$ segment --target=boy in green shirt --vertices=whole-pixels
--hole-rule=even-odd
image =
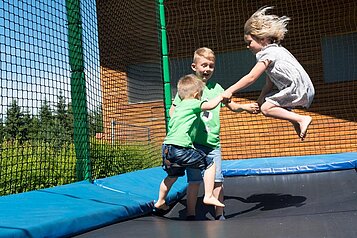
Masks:
[[[198,169],[203,173],[204,187],[205,193],[203,202],[208,205],[213,205],[217,207],[224,207],[223,203],[213,196],[214,181],[216,168],[215,164],[212,158],[208,158],[205,153],[197,149],[193,146],[193,142],[196,136],[197,130],[200,120],[200,112],[213,109],[219,105],[223,99],[224,95],[220,94],[209,101],[205,100],[201,102],[202,91],[205,86],[203,82],[197,78],[193,73],[180,78],[177,87],[179,96],[182,101],[176,108],[169,123],[168,132],[163,143],[162,148],[163,167],[168,176],[161,182],[160,186],[159,197],[156,203],[154,204],[155,210],[168,210],[169,208],[165,201],[167,195],[177,178],[185,175],[186,168],[191,168]]]

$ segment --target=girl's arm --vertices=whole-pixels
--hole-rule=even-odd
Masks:
[[[260,61],[256,63],[256,64],[250,72],[239,80],[239,81],[234,84],[225,91],[227,91],[232,94],[247,87],[256,81],[260,76],[266,69],[268,67],[269,63],[268,61]]]
[[[269,78],[268,76],[266,79],[266,82],[260,94],[260,96],[259,96],[257,101],[260,106],[263,104],[265,96],[271,91],[273,87],[273,83],[272,82]]]
[[[206,101],[201,104],[201,108],[203,111],[207,110],[211,110],[215,108],[220,104],[223,99],[222,95],[220,95],[208,101]]]

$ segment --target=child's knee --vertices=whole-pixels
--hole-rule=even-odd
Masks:
[[[260,109],[261,113],[265,116],[270,116],[271,114],[271,110],[277,107],[277,106],[269,102],[265,101],[261,106]]]
[[[264,102],[260,108],[261,113],[265,116],[269,115],[269,111],[270,107],[266,105],[268,104],[265,103]]]

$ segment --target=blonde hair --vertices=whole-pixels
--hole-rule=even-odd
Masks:
[[[193,62],[196,62],[198,57],[203,57],[214,62],[215,62],[215,55],[213,51],[209,48],[205,47],[200,47],[202,48],[198,48],[194,53]]]
[[[244,28],[244,32],[245,36],[250,35],[254,36],[260,39],[267,38],[271,39],[273,43],[279,44],[284,39],[285,35],[288,31],[286,27],[290,18],[286,16],[279,17],[275,15],[265,15],[266,11],[275,8],[270,6],[266,6],[261,8],[254,13],[246,22]]]
[[[199,80],[196,75],[192,74],[188,74],[180,78],[177,85],[178,94],[181,99],[181,100],[189,98],[193,98],[195,95],[195,93],[197,93],[201,96],[205,85],[204,85],[203,81]]]

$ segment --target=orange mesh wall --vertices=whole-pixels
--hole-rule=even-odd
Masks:
[[[164,2],[173,95],[178,77],[177,72],[191,73],[190,66],[192,55],[195,49],[205,46],[214,50],[218,59],[224,54],[247,50],[243,37],[243,25],[252,13],[262,6],[269,5],[276,6],[271,12],[277,15],[286,15],[292,18],[288,26],[288,33],[283,44],[301,63],[309,74],[315,86],[316,94],[312,106],[307,110],[297,110],[296,112],[312,116],[313,122],[309,129],[306,140],[301,143],[290,123],[284,121],[246,113],[233,113],[223,107],[221,115],[221,140],[224,159],[241,159],[263,157],[319,154],[357,151],[357,98],[356,94],[357,86],[356,69],[344,79],[337,82],[326,82],[322,41],[327,37],[356,34],[356,0],[343,0],[337,5],[329,1],[244,1],[226,0],[212,1],[172,0]],[[104,135],[110,141],[112,131],[111,124],[112,120],[134,126],[150,128],[150,139],[158,149],[165,133],[162,83],[161,72],[161,44],[160,40],[157,7],[155,1],[121,1],[107,0],[97,2],[102,88],[103,93]],[[255,101],[261,91],[257,90],[236,93],[234,100],[242,103]],[[353,60],[357,57],[357,41],[350,41],[348,46],[336,41],[334,47],[347,47]],[[227,61],[220,66],[228,73],[234,69],[235,64]],[[121,133],[118,125],[116,129],[122,138],[115,137],[124,143],[129,138],[127,133]],[[211,79],[219,81],[223,85],[229,85],[240,79],[239,74],[229,82],[222,82],[218,77]],[[151,86],[149,80],[153,78],[158,79],[157,88]],[[141,138],[133,129],[134,137]],[[244,60],[235,65],[246,64]],[[336,56],[332,54],[326,58]]]
[[[357,74],[355,68],[344,82],[328,83],[324,82],[324,73],[321,41],[325,37],[356,33],[357,29],[356,12],[356,0],[343,0],[337,5],[330,1],[237,1],[231,0],[209,1],[198,1],[185,0],[181,1],[165,1],[170,59],[175,62],[175,67],[189,68],[186,58],[191,58],[195,49],[205,46],[214,50],[217,57],[228,52],[235,52],[247,49],[243,37],[243,27],[246,20],[259,8],[266,5],[272,5],[276,7],[270,12],[280,16],[285,15],[293,18],[288,25],[288,33],[282,44],[294,54],[308,72],[315,86],[316,93],[313,105],[307,110],[295,112],[312,116],[313,122],[309,129],[305,142],[300,141],[290,123],[280,120],[267,118],[262,115],[253,115],[246,113],[234,113],[226,109],[222,109],[221,120],[221,139],[224,159],[239,159],[261,157],[300,155],[308,155],[357,151],[357,95]],[[260,91],[256,90],[248,93],[238,93],[235,100],[239,102],[254,102],[259,95]],[[336,41],[336,47],[348,47],[353,59],[357,58],[357,44],[351,40],[348,45],[340,45]],[[223,63],[224,70],[228,72],[234,70]],[[212,80],[225,84],[220,79],[213,76]],[[237,66],[246,62],[236,62]],[[232,83],[239,79],[238,74]],[[182,58],[182,64],[178,63]]]

